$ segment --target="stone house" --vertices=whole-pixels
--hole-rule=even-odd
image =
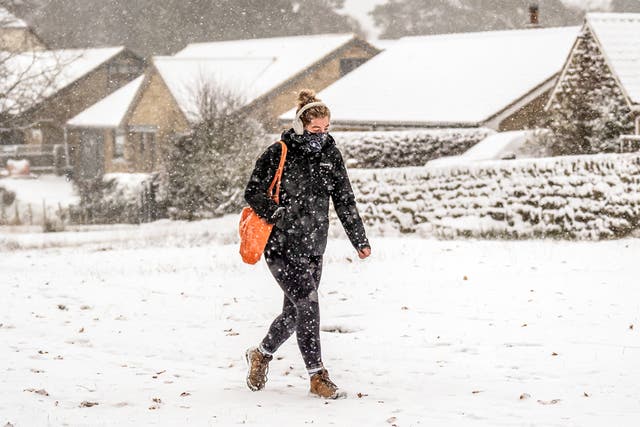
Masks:
[[[69,119],[133,79],[142,72],[144,61],[132,52],[123,47],[106,48],[50,50],[30,52],[23,52],[10,58],[4,65],[11,73],[12,78],[0,83],[1,86],[12,86],[12,90],[3,101],[0,114],[5,122],[15,123],[17,128],[22,129],[20,143],[45,145],[60,144],[64,142],[64,126]]]
[[[241,110],[258,119],[269,132],[279,129],[277,118],[295,103],[298,91],[304,87],[320,91],[377,54],[379,50],[353,35],[330,34],[324,35],[242,40],[191,44],[172,57],[154,57],[143,78],[83,112],[68,122],[69,140],[77,140],[83,135],[88,135],[104,147],[100,166],[94,174],[109,172],[147,172],[159,169],[167,147],[176,136],[188,134],[192,128],[201,118],[198,103],[199,92],[206,86],[223,88],[241,98],[243,106]],[[108,124],[101,117],[101,110],[116,112]]]
[[[7,10],[6,8],[0,7],[0,51],[11,52],[17,52],[39,50],[44,50],[48,48],[44,42],[26,22],[18,18]]]
[[[578,31],[579,27],[562,27],[405,37],[388,45],[384,51],[351,73],[319,93],[319,98],[328,104],[332,112],[332,129],[337,130],[393,130],[413,128],[470,128],[485,127],[500,131],[534,128],[541,122],[546,102]],[[282,124],[290,123],[295,113],[291,109],[280,117]]]
[[[41,147],[41,151],[49,151],[54,147],[65,143],[65,125],[68,120],[141,74],[144,67],[144,60],[124,47],[111,48],[72,49],[24,52],[12,56],[4,65],[10,72],[10,78],[0,83],[2,87],[15,84],[11,93],[0,102],[0,113],[3,122],[11,126],[0,135],[4,145],[29,145]],[[65,145],[67,161],[72,165],[79,156],[79,145]]]

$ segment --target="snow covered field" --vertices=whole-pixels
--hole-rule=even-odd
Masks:
[[[442,241],[414,238],[372,236],[373,257],[360,262],[345,239],[332,239],[327,252],[321,290],[323,357],[334,381],[350,393],[347,400],[327,402],[307,396],[308,380],[294,340],[286,343],[273,361],[266,390],[254,393],[246,389],[243,351],[258,342],[280,307],[282,295],[262,262],[254,267],[241,264],[234,239],[235,217],[193,224],[159,222],[142,227],[96,228],[86,233],[32,234],[5,234],[0,261],[3,294],[0,316],[0,424],[17,426],[228,425],[443,426],[637,426],[640,415],[640,290],[636,274],[640,240],[592,242],[522,241]]]

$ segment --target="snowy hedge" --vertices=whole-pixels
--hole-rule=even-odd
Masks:
[[[601,155],[481,162],[469,165],[431,169],[421,168],[402,168],[382,170],[352,170],[350,173],[363,218],[370,227],[392,227],[403,232],[422,232],[448,237],[462,236],[477,237],[515,237],[608,238],[624,236],[640,224],[640,154],[608,154]]]
[[[348,165],[357,168],[379,168],[417,166],[423,165],[428,161],[436,158],[461,154],[486,137],[494,133],[492,129],[482,128],[463,128],[459,129],[421,129],[401,131],[359,132],[336,132],[332,134]]]

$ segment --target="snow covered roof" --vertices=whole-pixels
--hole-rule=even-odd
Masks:
[[[192,107],[189,97],[193,98],[194,85],[205,80],[223,83],[239,94],[248,103],[278,87],[297,74],[301,73],[338,49],[355,39],[354,34],[325,34],[317,35],[241,40],[191,44],[171,57],[155,57],[154,62],[158,70],[183,109],[188,116],[192,116]]]
[[[632,103],[640,105],[640,14],[624,13],[589,13],[586,17],[586,21],[593,31],[613,72],[618,78],[624,90]]]
[[[361,66],[319,93],[319,97],[331,107],[333,122],[361,123],[435,125],[455,125],[478,126],[554,77],[561,69],[579,31],[579,27],[556,28],[482,32],[412,37],[403,38]],[[281,116],[283,120],[293,119],[292,110]]]
[[[443,157],[428,161],[426,167],[436,167],[468,164],[472,162],[487,160],[499,160],[507,158],[534,157],[527,149],[526,145],[532,145],[531,140],[536,134],[537,130],[520,130],[512,131],[498,132],[488,136],[460,155]]]
[[[140,76],[135,79],[69,120],[66,125],[77,127],[116,128],[120,126],[132,102],[140,88],[145,76]]]
[[[0,93],[6,93],[9,88],[15,86],[9,93],[9,95],[1,100],[0,111],[11,114],[19,114],[49,97],[83,77],[107,61],[123,51],[125,47],[112,47],[108,48],[80,49],[23,52],[18,54],[0,52],[0,56],[5,55],[3,66],[8,72],[7,78],[0,81]],[[25,104],[25,99],[29,99],[34,102]]]
[[[216,86],[221,86],[246,102],[262,94],[259,78],[272,61],[266,58],[246,59],[239,60],[233,59],[189,58],[165,57],[153,57],[155,67],[167,86],[188,121],[193,122],[199,120],[198,92],[205,85],[215,83]]]
[[[0,7],[0,28],[27,28],[28,26],[25,21],[18,18],[6,9],[7,8]]]
[[[399,40],[397,39],[370,39],[372,40],[367,40],[368,43],[380,50],[386,50],[391,47],[395,45]]]

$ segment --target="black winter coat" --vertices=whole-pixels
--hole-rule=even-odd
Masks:
[[[343,160],[333,138],[329,135],[320,152],[314,153],[304,147],[306,142],[291,129],[282,133],[282,140],[287,146],[287,155],[280,188],[280,204],[278,205],[268,197],[268,189],[279,164],[281,153],[280,143],[272,144],[258,159],[245,191],[245,199],[259,216],[269,221],[279,206],[285,207],[284,218],[275,224],[269,239],[266,250],[293,256],[301,255],[312,256],[323,255],[326,247],[329,223],[329,198],[333,201],[334,207],[353,246],[358,250],[369,247],[363,224],[357,210],[354,196]]]

